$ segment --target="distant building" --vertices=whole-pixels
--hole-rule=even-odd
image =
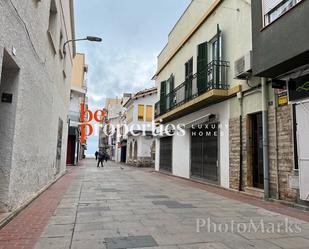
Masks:
[[[151,88],[137,93],[132,96],[124,105],[126,109],[125,123],[128,128],[128,132],[126,138],[127,142],[126,143],[127,154],[126,155],[126,163],[137,166],[154,166],[155,141],[153,137],[154,111],[154,105],[156,100],[157,88]],[[121,133],[125,132],[123,129]]]
[[[115,136],[116,132],[114,127],[119,123],[119,120],[121,115],[122,107],[121,103],[121,99],[115,98],[107,98],[105,102],[105,107],[104,109],[106,113],[106,117],[105,120],[102,125],[103,125],[100,131],[99,138],[99,149],[106,151],[109,155],[111,160],[115,160],[116,142],[116,138]]]
[[[84,105],[85,112],[88,108],[87,87],[86,73],[88,72],[88,67],[85,62],[85,55],[79,53],[74,57],[73,64],[72,78],[71,89],[70,101],[69,118],[69,129],[67,151],[67,165],[77,165],[80,160],[84,157],[84,153],[87,148],[86,141],[82,145],[80,136],[81,132],[81,126],[80,128],[81,120],[81,104],[85,104]]]
[[[67,116],[70,102],[71,76],[71,70],[75,53],[75,43],[67,44],[65,54],[63,50],[63,43],[75,38],[73,0],[63,1],[49,0],[51,1],[0,1],[0,92],[1,99],[0,106],[0,212],[12,211],[32,199],[42,190],[66,172],[66,153],[68,130],[68,120]]]

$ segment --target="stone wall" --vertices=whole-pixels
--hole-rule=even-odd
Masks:
[[[128,164],[133,166],[140,167],[154,167],[154,162],[151,157],[139,157],[136,159],[128,159]]]
[[[276,115],[274,107],[269,107],[268,115],[269,121],[269,164],[270,186],[270,197],[276,199],[278,198],[282,200],[293,202],[299,202],[299,191],[289,187],[289,176],[297,176],[297,171],[294,170],[294,157],[292,112],[291,105],[282,106],[277,108],[277,113]],[[238,191],[239,185],[240,153],[240,135],[239,118],[230,119],[229,125],[230,133],[230,188]],[[251,128],[250,125],[250,116],[247,115],[242,118],[243,130],[243,174],[242,191],[247,187],[252,187],[251,150],[249,142],[251,140],[249,132]],[[277,115],[277,127],[276,126],[275,119]],[[279,186],[279,193],[277,193],[277,189]],[[277,142],[276,139],[276,133],[277,135]],[[278,145],[276,150],[276,144]]]
[[[299,194],[297,189],[290,188],[289,183],[289,176],[293,176],[298,173],[294,169],[294,157],[293,134],[292,107],[290,104],[285,106],[277,108],[277,143],[275,137],[275,109],[270,107],[269,114],[269,151],[270,159],[269,157],[270,169],[270,193],[272,198],[277,198],[277,181],[279,186],[279,198],[288,201],[297,202]],[[277,157],[276,155],[276,142],[278,147],[277,151]]]

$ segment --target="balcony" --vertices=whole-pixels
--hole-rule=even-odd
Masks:
[[[187,114],[200,108],[225,99],[231,94],[236,94],[239,90],[240,86],[233,90],[229,89],[228,79],[227,78],[229,66],[229,61],[212,61],[207,65],[207,69],[186,79],[186,81],[179,85],[158,102],[155,105],[155,118],[157,119],[171,120]]]
[[[81,121],[80,114],[80,112],[73,111],[69,111],[69,115],[68,115],[71,122],[78,123],[82,122]]]

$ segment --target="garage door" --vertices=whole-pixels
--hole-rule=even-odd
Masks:
[[[166,137],[164,137],[160,139],[160,170],[169,171],[167,172],[172,172],[172,137],[170,136]]]
[[[214,124],[204,125],[200,127],[196,127],[195,129],[191,129],[191,177],[201,178],[215,182],[219,181],[218,180],[218,124],[216,123]]]

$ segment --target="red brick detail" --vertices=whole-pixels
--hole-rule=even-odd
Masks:
[[[77,172],[77,169],[72,169],[49,188],[45,191],[27,207],[22,211],[10,222],[0,230],[0,249],[30,249],[34,247],[48,221],[53,214],[63,196]]]

